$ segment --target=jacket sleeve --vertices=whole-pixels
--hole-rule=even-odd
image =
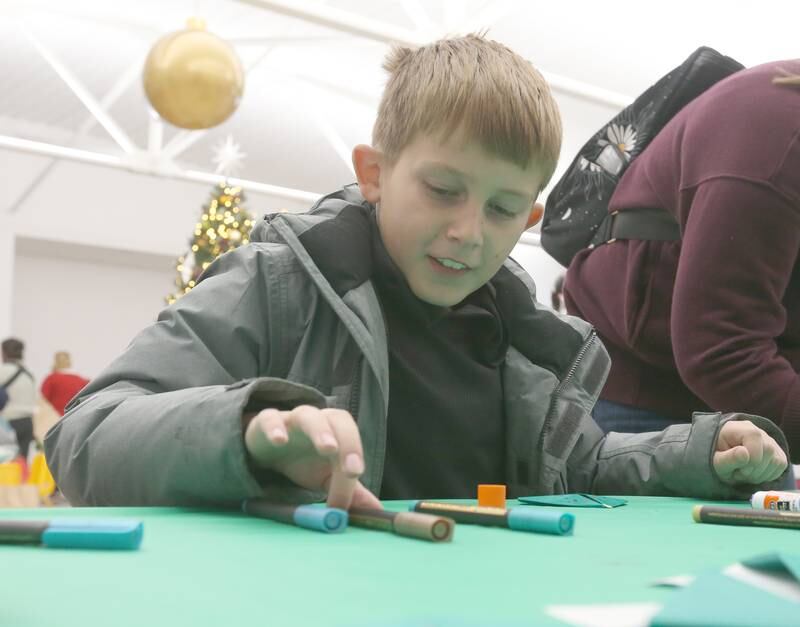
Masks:
[[[749,420],[776,440],[788,455],[788,446],[784,435],[770,420],[757,416],[738,413],[695,413],[691,424],[677,424],[659,432],[635,434],[610,432],[605,436],[587,415],[586,420],[593,423],[583,430],[567,462],[567,475],[568,490],[572,492],[586,491],[598,494],[612,494],[678,496],[711,499],[736,499],[747,498],[758,489],[776,489],[785,484],[791,470],[791,465],[778,480],[759,485],[753,484],[730,485],[721,481],[713,468],[712,462],[721,425],[730,420]]]
[[[325,397],[316,390],[275,377],[259,377],[259,373],[273,374],[275,367],[275,340],[283,314],[280,296],[293,286],[284,284],[292,273],[270,277],[270,245],[249,245],[222,256],[209,269],[193,290],[162,312],[155,323],[139,334],[125,351],[72,400],[63,419],[46,435],[45,448],[50,469],[63,493],[74,505],[152,505],[233,504],[243,498],[262,494],[264,489],[248,466],[242,431],[243,411],[303,404],[325,406]]]

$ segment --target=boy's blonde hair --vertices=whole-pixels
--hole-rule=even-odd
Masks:
[[[525,168],[534,163],[543,169],[543,188],[554,173],[560,150],[562,130],[558,108],[543,77],[530,63],[503,45],[484,38],[482,34],[471,34],[463,37],[443,39],[419,48],[396,47],[387,55],[384,66],[389,74],[373,131],[373,144],[385,154],[390,163],[395,161],[403,149],[420,133],[434,133],[446,137],[462,129],[466,138],[478,141],[487,151]]]

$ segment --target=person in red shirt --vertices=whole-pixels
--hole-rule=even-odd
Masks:
[[[66,404],[89,382],[89,380],[71,371],[71,361],[70,354],[65,351],[55,352],[53,371],[43,382],[41,388],[42,396],[53,406],[60,416],[64,416]]]

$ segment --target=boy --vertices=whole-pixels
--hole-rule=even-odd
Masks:
[[[553,173],[560,146],[561,120],[545,82],[529,64],[500,44],[470,36],[392,52],[386,66],[390,76],[374,126],[374,147],[357,145],[352,154],[359,183],[322,199],[309,213],[268,215],[254,230],[251,244],[219,258],[192,291],[167,310],[77,398],[45,441],[49,464],[64,494],[75,504],[161,504],[232,503],[256,495],[295,500],[326,498],[331,506],[380,506],[380,498],[471,497],[478,482],[507,484],[511,495],[576,491],[728,497],[752,491],[780,476],[787,466],[782,433],[764,418],[712,414],[656,434],[604,436],[588,415],[609,368],[607,355],[589,325],[538,306],[531,280],[508,256],[522,232],[540,219],[543,207],[534,201]]]

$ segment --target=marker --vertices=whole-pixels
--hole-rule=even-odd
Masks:
[[[750,500],[751,506],[755,509],[777,510],[779,511],[800,512],[800,492],[772,491],[758,491],[752,495]]]
[[[513,530],[560,535],[571,535],[574,529],[574,515],[570,513],[562,513],[549,510],[535,510],[525,507],[519,507],[510,509],[423,501],[415,501],[408,508],[412,511],[442,515],[446,515],[458,522],[491,526],[505,527]]]
[[[348,522],[348,513],[342,509],[308,505],[292,505],[278,504],[262,499],[245,499],[242,505],[242,509],[246,514],[328,533],[335,533],[342,532],[346,529]]]
[[[452,519],[440,516],[410,512],[394,512],[363,508],[350,508],[349,513],[349,523],[355,526],[392,532],[398,535],[412,537],[437,542],[446,542],[452,539],[455,523]]]
[[[0,544],[31,544],[54,548],[115,549],[128,550],[139,549],[143,535],[143,525],[141,521],[121,519],[65,519],[27,521],[23,520],[0,520]]]
[[[795,513],[765,510],[756,510],[733,507],[717,507],[696,505],[691,513],[695,522],[730,525],[759,526],[793,528],[800,529],[800,513]]]

